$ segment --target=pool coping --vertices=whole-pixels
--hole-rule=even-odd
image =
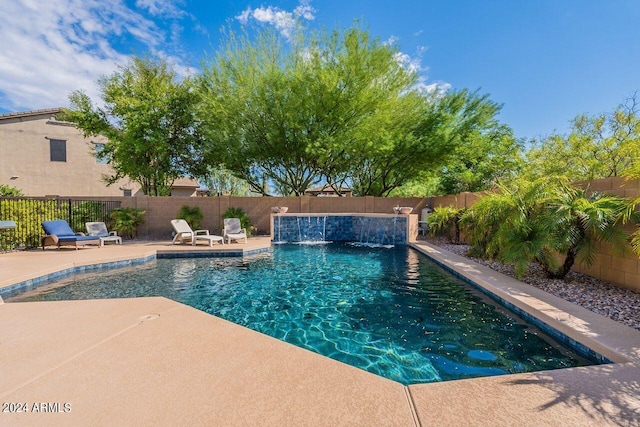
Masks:
[[[616,363],[605,365],[405,386],[227,322],[165,298],[142,298],[130,300],[103,300],[38,303],[7,303],[0,305],[0,325],[6,333],[0,344],[31,342],[38,350],[34,357],[9,351],[1,354],[7,368],[0,376],[24,371],[24,379],[19,387],[0,389],[3,399],[54,399],[66,390],[83,391],[74,397],[74,410],[69,418],[30,415],[0,414],[0,419],[16,425],[51,424],[82,425],[89,421],[106,426],[115,420],[166,425],[186,421],[233,424],[294,425],[310,422],[317,425],[554,425],[560,418],[564,425],[636,425],[640,415],[640,398],[636,392],[640,379],[640,332],[553,296],[426,243],[419,242],[411,246],[445,266],[456,267],[462,277],[474,277],[477,284],[491,289],[513,305],[531,310],[569,336],[581,333]],[[101,256],[104,263],[124,261],[116,248],[106,252],[89,250],[19,254],[15,258],[35,259],[64,258],[57,271],[88,264],[87,258]],[[163,250],[188,252],[190,248],[169,248],[165,241],[137,247],[134,258],[151,256]],[[158,369],[150,355],[159,353],[166,384],[157,385]],[[129,388],[133,383],[158,387],[152,396]],[[217,413],[183,413],[186,406],[225,410]],[[115,319],[118,315],[140,319],[124,329]],[[187,375],[194,381],[178,392],[175,384],[185,385],[182,376]],[[75,356],[68,358],[60,353],[75,345]],[[237,373],[246,371],[256,377],[234,379]],[[183,335],[198,334],[198,340],[183,342]],[[96,344],[85,344],[81,339],[95,335]],[[61,341],[55,332],[68,331],[69,337]],[[155,329],[140,335],[146,324],[153,325]],[[202,366],[203,356],[217,360]],[[0,254],[0,271],[8,265]],[[152,345],[153,353],[146,353],[144,345]],[[53,273],[48,265],[39,270]],[[169,333],[178,327],[180,335]],[[259,243],[270,248],[269,240]],[[73,331],[78,323],[86,326]]]

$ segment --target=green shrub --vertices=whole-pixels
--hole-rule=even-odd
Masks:
[[[197,206],[191,206],[183,205],[180,209],[177,215],[177,219],[184,219],[190,226],[194,230],[199,229],[203,219],[203,215],[201,209]]]
[[[429,215],[427,220],[429,233],[433,236],[446,236],[450,243],[460,243],[460,231],[459,222],[464,210],[447,206],[435,208],[433,212]]]
[[[145,210],[133,208],[116,208],[110,212],[111,220],[111,228],[115,229],[120,236],[132,238],[136,237],[138,226],[144,223],[145,219],[144,216],[146,212]]]
[[[36,247],[40,246],[40,240],[44,233],[40,223],[45,220],[61,219],[60,215],[63,211],[56,200],[37,200],[25,199],[20,201],[12,200],[0,200],[0,212],[2,212],[1,220],[12,220],[16,222],[17,228],[0,232],[0,250],[9,250],[23,246],[27,248]]]
[[[488,195],[472,207],[462,220],[469,234],[472,245],[488,257],[497,257],[500,261],[514,265],[516,276],[520,277],[526,273],[531,262],[539,262],[550,278],[564,278],[576,262],[589,266],[595,261],[595,251],[598,242],[608,242],[615,248],[624,248],[626,235],[617,225],[629,203],[623,199],[590,192],[586,189],[577,188],[560,179],[542,178],[534,181],[521,181],[499,186],[500,192]]]
[[[0,196],[10,196],[14,197],[21,196],[23,195],[20,189],[18,188],[3,184],[0,184]]]
[[[245,228],[247,232],[247,237],[251,236],[251,231],[255,229],[251,224],[250,218],[246,212],[241,208],[239,207],[229,207],[222,216],[222,218],[239,218],[241,223],[242,228]]]

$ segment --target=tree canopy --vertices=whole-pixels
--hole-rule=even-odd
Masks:
[[[144,194],[157,196],[169,194],[174,180],[183,176],[198,176],[205,173],[201,147],[200,123],[196,116],[199,93],[193,89],[190,79],[180,79],[166,60],[134,57],[131,62],[113,74],[100,79],[99,84],[105,107],[94,107],[90,98],[83,91],[75,91],[70,96],[71,108],[61,115],[63,119],[74,123],[88,136],[103,135],[109,140],[99,155],[107,159],[114,171],[113,175],[103,177],[110,185],[125,176],[141,185]]]
[[[107,159],[115,173],[104,178],[110,185],[125,176],[140,184],[145,195],[168,195],[174,179],[188,175],[209,183],[214,193],[303,195],[308,188],[325,183],[337,191],[348,186],[358,196],[424,196],[486,190],[520,175],[529,180],[559,175],[573,181],[624,175],[640,176],[640,118],[635,94],[610,114],[576,116],[569,135],[552,134],[523,151],[524,141],[516,139],[512,129],[497,119],[502,107],[484,94],[466,89],[444,91],[424,89],[416,69],[405,62],[397,44],[381,41],[357,24],[341,30],[308,32],[301,27],[289,38],[268,27],[252,33],[226,32],[222,47],[203,63],[202,72],[192,77],[180,77],[165,60],[135,57],[116,72],[99,80],[103,107],[96,107],[85,93],[77,90],[70,95],[72,108],[63,112],[62,118],[75,123],[87,136],[102,135],[109,140],[98,155]]]
[[[264,182],[270,181],[283,194],[302,195],[307,188],[323,181],[337,189],[345,185],[352,186],[355,195],[386,196],[394,189],[403,185],[427,168],[439,167],[452,148],[494,121],[499,107],[485,97],[464,90],[443,95],[419,89],[417,72],[401,62],[398,47],[371,37],[369,33],[356,25],[343,31],[323,32],[306,36],[303,32],[292,42],[282,40],[275,31],[264,30],[254,39],[245,34],[228,33],[226,46],[205,65],[200,81],[203,98],[201,113],[211,158],[221,161],[234,175],[247,181],[255,192],[269,194]]]
[[[533,146],[527,154],[526,175],[535,178],[545,176],[564,176],[573,181],[622,176],[636,171],[640,162],[640,118],[635,94],[609,114],[603,113],[596,115],[578,115],[573,119],[571,132],[567,135],[551,135]]]

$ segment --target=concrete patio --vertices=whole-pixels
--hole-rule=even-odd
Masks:
[[[405,386],[280,341],[164,298],[15,303],[0,304],[0,365],[0,392],[3,404],[0,425],[56,425],[73,426],[96,425],[270,425],[509,426],[567,426],[640,425],[640,332],[622,325],[430,245],[420,242],[416,247],[518,307],[526,310],[570,337],[577,338],[616,363],[606,365],[438,383]],[[0,254],[0,288],[75,267],[150,257],[165,251],[261,250],[270,246],[268,237],[250,238],[249,243],[210,247],[171,246],[170,242],[138,242],[100,248],[38,250]]]

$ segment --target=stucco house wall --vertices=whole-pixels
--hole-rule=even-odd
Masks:
[[[101,138],[84,138],[83,133],[72,124],[56,120],[53,116],[61,111],[60,107],[48,109],[14,113],[0,114],[0,183],[19,188],[26,196],[45,196],[49,195],[70,196],[124,196],[126,190],[130,190],[132,195],[136,195],[140,186],[128,180],[122,180],[108,187],[102,180],[102,175],[112,173],[110,166],[98,162],[93,151],[94,144],[107,142]],[[66,161],[51,161],[50,143],[51,139],[66,141]]]

